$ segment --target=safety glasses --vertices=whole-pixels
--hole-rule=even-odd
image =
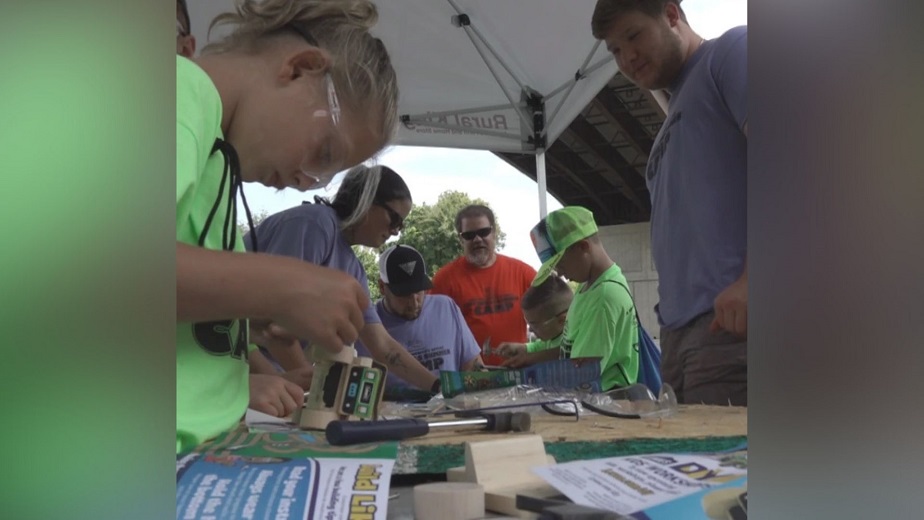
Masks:
[[[591,394],[582,398],[580,403],[587,409],[602,415],[611,417],[635,419],[646,417],[665,417],[673,415],[677,412],[678,405],[675,393],[669,384],[663,383],[658,396],[654,395],[648,387],[639,383],[620,388],[597,394]]]
[[[302,174],[313,180],[314,184],[304,189],[322,189],[327,187],[338,171],[343,170],[342,157],[331,157],[331,150],[327,150],[328,163],[319,169],[330,170],[325,176],[314,173],[318,171],[308,164],[303,164],[301,168]],[[329,72],[324,77],[328,107],[327,114],[329,115],[334,132],[341,143],[339,150],[343,149],[344,138],[340,127],[341,119],[341,107],[333,80]],[[316,47],[320,47],[317,40],[304,28],[297,24],[290,23],[287,27],[299,34],[307,43]]]
[[[338,96],[337,95],[333,80],[329,72],[325,76],[326,91],[327,89],[328,113],[330,116],[331,123],[336,132],[340,131],[341,110]],[[310,172],[310,168],[303,165],[302,170],[302,174],[315,181],[308,189],[324,189],[329,185],[336,173],[337,172],[327,175],[316,175]],[[338,165],[337,169],[340,169]]]
[[[552,323],[556,320],[562,315],[568,312],[567,308],[558,312],[551,317],[545,320],[538,322],[533,322],[527,321],[527,324],[530,329],[535,330],[540,329]]]

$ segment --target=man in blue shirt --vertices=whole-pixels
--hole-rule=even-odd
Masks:
[[[382,298],[376,303],[376,311],[389,335],[407,349],[409,353],[434,374],[438,377],[440,370],[455,371],[479,370],[482,366],[480,348],[455,302],[447,296],[425,293],[432,287],[422,255],[414,248],[399,244],[388,249],[380,255],[379,264],[380,278],[378,282]],[[390,395],[399,395],[411,389],[406,382],[389,374],[386,383],[386,388]],[[361,356],[369,356],[368,350],[360,341],[354,345]]]
[[[679,402],[694,403],[747,405],[747,27],[735,27],[714,40],[705,40],[692,30],[677,0],[598,0],[591,24],[594,37],[605,42],[623,75],[643,89],[665,91],[669,97],[668,113],[651,150],[646,175],[652,203],[651,231],[652,253],[659,276],[659,304],[655,307],[661,327],[662,377],[675,389]]]

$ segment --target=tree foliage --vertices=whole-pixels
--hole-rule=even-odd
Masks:
[[[428,267],[429,275],[432,277],[438,269],[461,255],[462,249],[455,227],[455,217],[459,210],[470,204],[480,204],[490,207],[484,200],[471,198],[463,192],[449,190],[442,193],[435,204],[415,205],[405,221],[405,228],[397,241],[389,243],[386,247],[397,243],[411,246],[420,251]],[[505,235],[496,221],[497,250],[502,249],[505,243]]]
[[[370,298],[374,301],[378,300],[381,296],[378,286],[379,273],[378,260],[379,251],[373,248],[369,248],[364,246],[357,246],[355,245],[351,247],[363,266],[367,275]]]
[[[239,233],[241,237],[245,236],[250,230],[249,225],[246,219],[246,215],[241,215],[239,211],[238,219],[239,221],[237,224]],[[267,210],[264,209],[251,215],[253,220],[253,225],[256,229],[269,215]]]

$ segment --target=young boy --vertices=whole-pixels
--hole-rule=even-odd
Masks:
[[[636,384],[638,368],[638,333],[633,302],[627,289],[628,284],[620,269],[607,254],[597,234],[598,230],[592,213],[584,207],[570,206],[551,213],[532,229],[531,238],[538,254],[543,263],[533,283],[534,288],[546,281],[554,271],[568,279],[580,283],[569,308],[560,348],[561,356],[566,358],[601,357],[601,385],[604,390]]]
[[[568,311],[573,299],[573,292],[570,286],[558,276],[550,276],[539,285],[530,287],[524,294],[521,300],[521,308],[529,329],[537,339],[527,343],[503,343],[498,346],[498,354],[509,357],[501,366],[518,368],[540,362],[558,359]]]

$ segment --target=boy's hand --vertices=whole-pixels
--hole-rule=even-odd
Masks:
[[[504,367],[517,369],[534,364],[534,356],[530,353],[525,352],[525,350],[516,354],[502,362],[501,366]]]
[[[495,354],[506,357],[511,357],[526,353],[526,344],[522,343],[502,342],[495,350]]]
[[[286,417],[293,413],[297,408],[303,405],[304,399],[304,390],[298,385],[279,376],[262,374],[251,374],[249,378],[250,396],[249,408],[278,417]]]
[[[532,352],[526,352],[526,344],[510,344],[516,346],[516,353],[502,363],[502,367],[515,368],[519,368],[557,359],[559,359],[561,350],[558,348],[553,348]]]
[[[520,368],[532,364],[526,349],[526,344],[520,343],[503,342],[496,349],[498,355],[509,358],[501,363],[501,367],[514,368]]]

